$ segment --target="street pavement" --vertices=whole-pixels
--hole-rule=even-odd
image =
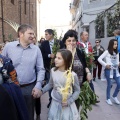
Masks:
[[[92,110],[93,111],[88,111],[88,120],[120,120],[120,105],[115,104],[113,100],[111,99],[113,101],[113,105],[111,106],[107,104],[105,100],[106,100],[106,81],[102,81],[97,79],[95,82],[93,82],[95,88],[95,92],[99,97],[100,103],[99,103],[95,105],[93,105]],[[48,93],[44,94],[41,98],[41,105],[42,103],[41,110],[41,120],[47,120],[47,116],[48,110],[47,106],[49,97],[48,98]],[[111,93],[113,93],[115,89],[116,85],[117,84],[113,84],[113,86],[111,90]],[[120,94],[119,92],[118,98],[120,101]]]

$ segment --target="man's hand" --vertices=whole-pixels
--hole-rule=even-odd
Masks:
[[[33,88],[32,93],[32,94],[34,98],[38,98],[42,95],[42,91],[36,88]]]
[[[50,58],[54,58],[56,56],[53,54],[54,53],[50,54]]]
[[[111,65],[106,65],[106,69],[110,69]]]

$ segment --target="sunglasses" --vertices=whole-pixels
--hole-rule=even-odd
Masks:
[[[96,42],[94,43],[98,43],[100,42]]]

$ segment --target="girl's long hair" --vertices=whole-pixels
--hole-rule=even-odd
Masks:
[[[117,40],[115,39],[111,39],[109,42],[108,49],[108,51],[112,56],[114,51],[117,55],[118,52],[118,49],[117,48],[115,49],[113,48],[115,40],[117,43]]]
[[[60,53],[61,53],[61,55],[64,61],[65,65],[65,70],[68,70],[70,67],[72,63],[72,55],[71,51],[70,51],[66,49],[61,49],[57,51]],[[59,67],[55,67],[54,71],[56,71],[58,68]]]

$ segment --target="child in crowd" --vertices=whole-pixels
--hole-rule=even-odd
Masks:
[[[112,104],[110,97],[111,83],[111,79],[113,78],[116,82],[117,85],[112,97],[112,98],[116,104],[120,104],[120,103],[117,98],[118,93],[120,88],[120,76],[118,68],[120,65],[119,60],[119,56],[117,48],[118,45],[117,40],[113,39],[111,39],[109,43],[108,48],[98,59],[99,63],[103,64],[101,65],[105,67],[105,76],[107,81],[107,85],[106,98],[107,100],[106,101],[109,105],[113,105]],[[105,61],[102,60],[105,59]]]
[[[70,82],[72,79],[72,82],[66,87],[69,87],[67,94],[66,101],[63,101],[63,93],[62,95],[61,90],[63,90],[67,84],[67,80],[68,80],[66,76],[65,77],[65,73],[68,74],[70,73],[66,72],[70,67],[72,63],[72,53],[68,50],[62,49],[57,52],[55,60],[55,67],[51,69],[50,79],[48,84],[42,89],[42,92],[43,94],[48,91],[53,87],[52,94],[51,92],[52,100],[52,101],[48,115],[48,120],[79,120],[79,116],[77,108],[75,104],[75,100],[78,98],[80,91],[80,89],[78,79],[76,73],[72,72],[71,73],[72,77],[70,77]],[[72,92],[71,93],[71,88],[73,88]]]

